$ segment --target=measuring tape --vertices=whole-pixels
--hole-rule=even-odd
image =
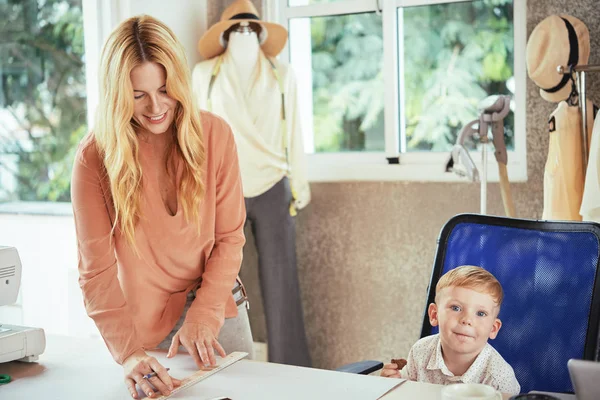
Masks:
[[[188,388],[196,384],[214,374],[224,369],[247,356],[249,354],[245,352],[232,352],[232,353],[221,359],[216,367],[209,367],[202,369],[187,377],[183,380],[181,385],[173,390],[168,396],[162,396],[155,399],[157,400],[162,400],[167,399],[179,392]]]

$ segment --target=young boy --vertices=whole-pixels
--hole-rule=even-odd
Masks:
[[[414,381],[434,383],[444,385],[458,382],[487,384],[504,393],[519,394],[520,388],[512,368],[487,341],[496,337],[503,323],[497,318],[503,298],[502,287],[493,275],[480,267],[470,266],[462,266],[450,271],[441,277],[437,284],[435,302],[429,305],[428,314],[432,326],[439,326],[439,334],[429,336],[421,339],[413,345],[408,356],[406,367],[399,371],[397,364],[391,363],[384,366],[381,376],[402,378]]]

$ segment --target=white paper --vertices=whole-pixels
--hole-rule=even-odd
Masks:
[[[171,399],[210,400],[221,397],[227,397],[233,400],[265,400],[270,399],[285,400],[316,400],[347,399],[374,400],[378,399],[393,388],[401,384],[404,380],[362,375],[317,369],[291,366],[281,364],[257,362],[246,360],[241,360],[194,385],[170,397]],[[161,354],[154,354],[164,366],[170,367],[170,375],[182,379],[194,373],[197,369],[190,355],[179,355],[171,359],[167,359]]]

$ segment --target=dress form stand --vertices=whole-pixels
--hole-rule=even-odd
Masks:
[[[247,223],[251,228],[257,249],[259,277],[266,322],[269,361],[279,363],[303,366],[311,366],[311,362],[306,338],[297,272],[295,218],[289,214],[292,200],[290,181],[286,176],[267,191],[255,197],[246,197]],[[231,78],[230,83],[240,85],[240,94],[244,94],[248,100],[260,72],[261,52],[258,32],[253,29],[254,24],[243,22],[230,32],[227,41],[225,62],[234,67],[235,73]],[[282,118],[279,109],[274,107],[268,118]],[[241,99],[235,107],[243,107],[246,99]],[[268,67],[269,76],[276,80],[275,73]],[[274,96],[281,96],[278,91]]]

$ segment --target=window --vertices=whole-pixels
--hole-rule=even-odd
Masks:
[[[313,77],[302,76],[302,81],[312,79],[312,96],[310,94],[310,86],[306,86],[308,98],[312,97],[313,136],[313,145],[309,147],[310,151],[318,152],[364,151],[385,151],[385,143],[383,129],[383,79],[382,75],[383,47],[381,17],[373,12],[344,15],[290,19],[290,26],[290,55],[291,63],[301,71]]]
[[[304,121],[305,150],[309,158],[309,178],[314,181],[349,180],[412,180],[457,181],[461,179],[444,171],[445,163],[462,127],[478,117],[478,104],[490,95],[504,94],[512,97],[511,111],[504,121],[509,163],[508,168],[511,181],[526,181],[525,100],[525,68],[526,8],[523,0],[279,0],[277,10],[270,10],[289,31],[289,44],[280,58],[291,63],[298,78],[299,102]],[[471,155],[481,169],[481,150],[471,145]],[[488,181],[497,180],[496,168],[488,168]],[[489,154],[489,164],[495,164],[495,158]]]
[[[0,13],[3,17],[0,27],[0,35],[3,39],[0,45],[0,202],[17,201],[70,201],[70,182],[74,151],[80,139],[86,132],[86,94],[84,60],[83,31],[81,0],[59,1],[22,0],[18,1],[0,1]]]
[[[0,0],[0,38],[0,164],[0,245],[14,246],[18,250],[22,265],[20,292],[15,305],[0,307],[0,321],[9,324],[41,327],[49,334],[74,334],[92,322],[85,315],[77,278],[77,254],[70,200],[70,181],[74,154],[80,140],[87,131],[87,98],[82,7],[82,0]]]

